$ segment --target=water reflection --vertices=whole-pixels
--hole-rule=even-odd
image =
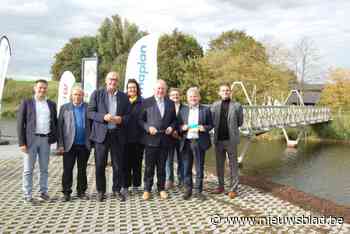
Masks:
[[[259,175],[270,179],[275,182],[292,186],[305,192],[324,198],[332,200],[340,204],[350,205],[350,149],[349,145],[318,143],[302,143],[296,148],[286,148],[284,141],[260,141],[252,143],[243,162],[242,174],[251,175]],[[209,171],[215,174],[215,157],[212,149],[208,152],[206,164]]]

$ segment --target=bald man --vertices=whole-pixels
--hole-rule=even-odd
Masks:
[[[110,150],[113,172],[113,184],[112,188],[113,196],[118,196],[121,201],[125,201],[127,193],[126,186],[127,188],[124,167],[124,162],[123,158],[126,141],[127,128],[131,107],[128,96],[117,89],[119,80],[119,74],[113,71],[107,74],[105,81],[106,87],[95,91],[92,93],[88,109],[88,117],[93,121],[90,139],[94,142],[95,148],[96,182],[96,186],[98,194],[97,197],[98,201],[102,201],[105,199],[106,187],[106,181],[105,170],[107,162],[108,153]]]
[[[148,200],[150,199],[153,183],[153,179],[156,168],[157,170],[157,188],[160,195],[161,199],[166,199],[168,196],[165,190],[165,180],[166,174],[165,165],[168,152],[173,143],[171,136],[177,126],[175,106],[174,102],[166,97],[167,89],[166,83],[162,80],[158,80],[154,87],[154,95],[151,97],[144,100],[139,120],[139,124],[144,130],[146,134],[144,139],[145,147],[145,163],[144,186],[143,200]]]

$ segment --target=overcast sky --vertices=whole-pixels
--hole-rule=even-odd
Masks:
[[[218,36],[221,32],[233,29],[243,30],[258,40],[268,37],[272,37],[290,47],[301,37],[306,36],[311,37],[322,54],[324,67],[341,67],[350,68],[350,58],[345,56],[350,53],[350,0],[340,0],[325,1],[317,0],[214,0],[164,0],[150,1],[116,0],[36,0],[29,1],[20,0],[1,0],[0,15],[0,33],[8,36],[12,45],[13,54],[9,67],[8,76],[15,76],[29,75],[34,76],[49,76],[54,54],[58,52],[70,38],[86,35],[95,35],[104,18],[117,14],[137,24],[141,29],[149,32],[168,33],[177,28],[181,31],[191,34],[198,39],[205,49],[209,40]]]

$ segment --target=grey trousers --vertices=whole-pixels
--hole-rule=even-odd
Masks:
[[[219,187],[224,188],[224,177],[225,165],[226,157],[228,157],[229,161],[229,171],[230,175],[229,177],[230,181],[229,186],[229,192],[237,190],[239,181],[239,171],[237,155],[237,144],[232,144],[231,145],[229,141],[219,141],[215,144],[216,160],[216,166],[218,179]]]

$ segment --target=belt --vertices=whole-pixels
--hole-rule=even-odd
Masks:
[[[188,142],[193,143],[198,142],[198,139],[186,139]]]
[[[114,133],[118,132],[119,128],[115,128],[111,129],[107,129],[107,133]]]
[[[48,134],[40,134],[36,133],[35,136],[44,137],[48,137],[50,135]]]

